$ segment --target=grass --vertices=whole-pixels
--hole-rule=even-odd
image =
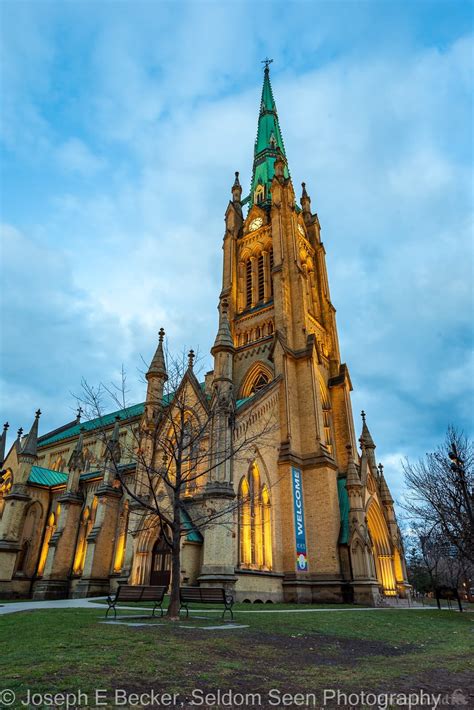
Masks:
[[[116,688],[139,693],[154,690],[178,694],[184,706],[194,687],[209,691],[232,688],[237,692],[267,694],[272,687],[291,693],[322,693],[323,688],[405,691],[422,688],[447,692],[459,688],[468,693],[468,663],[472,655],[474,614],[444,611],[391,609],[365,612],[354,610],[295,614],[239,614],[239,606],[249,610],[249,605],[237,605],[236,623],[245,624],[247,628],[212,631],[202,627],[219,624],[217,614],[209,614],[209,620],[192,617],[182,622],[190,629],[164,619],[143,628],[100,624],[104,614],[100,610],[76,609],[41,610],[0,616],[1,650],[0,673],[4,685],[24,700],[28,687],[38,693],[82,691],[90,696],[95,688],[106,688],[111,699]],[[275,605],[269,608],[287,607],[291,605]]]

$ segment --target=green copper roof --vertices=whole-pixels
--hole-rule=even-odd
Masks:
[[[203,537],[202,535],[193,522],[188,512],[183,507],[182,512],[182,522],[183,526],[187,533],[186,539],[191,542],[203,543]]]
[[[102,416],[91,420],[80,423],[76,423],[54,435],[41,439],[39,443],[39,448],[46,446],[61,440],[79,435],[81,428],[84,428],[85,432],[92,431],[102,427],[114,424],[116,415],[123,419],[128,419],[143,415],[144,403],[140,403]]]
[[[270,204],[270,187],[274,174],[274,161],[279,154],[286,161],[286,155],[270,80],[268,66],[265,67],[257,135],[255,143],[252,180],[249,201],[251,207],[254,203],[255,191],[259,184],[264,185],[265,193],[262,204]],[[286,164],[284,170],[285,177],[290,177]]]
[[[32,466],[27,483],[51,487],[52,486],[62,485],[66,483],[68,478],[68,474],[52,470],[38,466]]]
[[[338,486],[338,492],[341,523],[339,542],[341,544],[347,544],[349,540],[349,500],[346,485],[346,478],[339,478],[337,482]]]

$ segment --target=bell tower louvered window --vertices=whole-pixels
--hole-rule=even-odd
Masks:
[[[252,267],[251,262],[249,259],[246,263],[246,308],[250,307],[252,302]]]

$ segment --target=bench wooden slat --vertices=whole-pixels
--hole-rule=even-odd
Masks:
[[[141,599],[143,601],[162,601],[167,588],[164,586],[145,586],[143,589]]]
[[[143,586],[120,585],[117,590],[117,600],[123,601],[127,601],[140,600],[143,592]]]

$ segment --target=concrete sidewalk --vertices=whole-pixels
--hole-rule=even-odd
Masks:
[[[0,615],[26,611],[34,611],[42,609],[58,609],[81,608],[103,610],[104,616],[108,606],[97,602],[104,601],[105,597],[95,597],[93,598],[52,600],[42,601],[27,601],[7,603],[2,606],[0,600]],[[259,609],[239,609],[234,613],[243,614],[286,614],[359,611],[367,612],[390,611],[398,607],[346,607],[340,608],[336,606],[332,608],[311,608],[289,609],[273,609],[269,608]],[[133,611],[147,611],[151,613],[150,607],[127,606],[119,606],[116,610]],[[193,613],[222,613],[222,609],[192,609]],[[412,610],[431,609],[431,607],[416,605],[409,607],[399,607],[405,610]]]

